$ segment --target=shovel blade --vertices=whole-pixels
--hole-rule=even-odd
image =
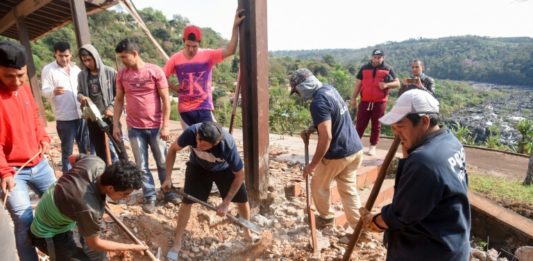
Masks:
[[[239,224],[255,233],[260,234],[262,233],[262,230],[255,224],[254,224],[248,220],[242,218],[238,218],[237,221]]]

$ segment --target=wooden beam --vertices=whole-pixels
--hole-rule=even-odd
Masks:
[[[25,17],[42,7],[53,1],[51,0],[25,0],[19,4],[5,15],[5,16],[0,19],[0,33],[5,31],[17,23],[17,17]]]
[[[239,9],[243,9],[246,17],[240,26],[239,32],[240,36],[240,84],[242,88],[243,133],[244,155],[246,183],[250,198],[251,207],[255,208],[260,205],[261,200],[266,198],[268,182],[269,149],[269,107],[268,84],[268,57],[267,34],[267,0],[239,0]]]
[[[91,43],[90,39],[90,35],[87,17],[87,13],[84,0],[70,0],[72,17],[73,22],[74,22],[76,37],[78,45],[78,50],[82,45]]]
[[[19,37],[20,41],[24,47],[27,55],[27,71],[33,95],[36,102],[39,108],[39,111],[43,125],[46,126],[46,122],[45,113],[44,107],[41,95],[41,90],[38,79],[37,80],[36,70],[32,54],[30,39],[24,17],[18,17],[16,25],[17,25]]]

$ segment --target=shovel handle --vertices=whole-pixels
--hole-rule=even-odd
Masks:
[[[364,207],[370,212],[376,200],[384,180],[386,175],[386,172],[395,155],[400,143],[400,139],[396,136],[386,156],[382,165],[379,170],[379,172],[369,197]],[[363,225],[362,219],[359,219],[354,231],[342,260],[347,261],[350,259],[351,255],[356,244],[362,231]]]
[[[116,217],[111,211],[111,210],[107,204],[105,206],[105,211],[123,230],[134,242],[141,245],[146,245],[138,239],[125,225],[125,224]],[[148,249],[144,251],[149,257],[152,261],[159,261],[159,259],[154,256],[152,252]]]
[[[315,218],[313,211],[311,207],[310,188],[309,176],[308,175],[305,177],[306,189],[306,209],[308,216],[309,221],[309,225],[311,232],[311,240],[313,251],[313,253],[316,257],[319,253],[319,249],[317,239],[316,223]],[[309,165],[309,136],[307,135],[303,138],[305,147],[304,150],[304,155],[305,165]]]

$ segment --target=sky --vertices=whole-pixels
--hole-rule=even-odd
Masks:
[[[346,0],[266,0],[267,4],[268,47],[269,51],[280,50],[298,50],[344,48],[362,48],[388,42],[397,42],[411,39],[469,35],[496,37],[515,37],[522,36],[533,37],[533,0],[392,0],[370,1]],[[231,38],[231,29],[238,1],[234,0],[131,0],[138,9],[149,7],[160,10],[170,19],[175,13],[187,18],[191,23],[203,27],[210,27],[227,39]]]

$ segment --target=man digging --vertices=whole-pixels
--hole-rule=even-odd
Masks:
[[[247,193],[244,183],[244,173],[243,164],[232,136],[219,125],[213,122],[204,122],[192,125],[186,129],[170,147],[166,159],[166,178],[162,186],[163,191],[169,191],[172,186],[172,169],[178,152],[189,145],[192,149],[189,160],[186,165],[184,192],[202,201],[206,201],[211,190],[214,181],[224,201],[217,207],[217,215],[226,216],[230,202],[236,203],[240,217],[250,220],[250,210]],[[168,260],[177,260],[182,246],[182,238],[191,213],[192,201],[185,197],[180,207],[177,219],[177,226],[174,244],[167,254]],[[244,229],[244,238],[246,242],[256,242],[249,229]]]

